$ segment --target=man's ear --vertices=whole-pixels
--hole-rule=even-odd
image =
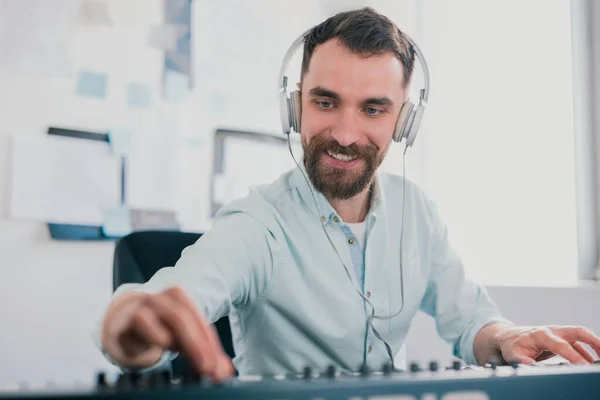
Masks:
[[[296,82],[298,83],[296,84],[299,91],[300,90],[301,92],[301,83],[300,82]]]

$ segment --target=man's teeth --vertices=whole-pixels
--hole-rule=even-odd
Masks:
[[[338,160],[348,162],[346,161],[351,161],[357,158],[357,156],[352,156],[336,153],[332,153],[331,151],[327,150],[327,154],[332,157]]]

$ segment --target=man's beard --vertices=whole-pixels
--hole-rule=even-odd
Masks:
[[[314,187],[330,200],[343,200],[351,198],[364,190],[371,183],[374,173],[383,160],[384,155],[378,153],[379,148],[373,144],[362,146],[352,144],[347,147],[342,146],[335,140],[319,135],[312,138],[308,145],[303,139],[304,162],[309,177]],[[357,156],[360,160],[360,165],[352,169],[337,168],[323,163],[321,158],[327,150],[335,154],[342,154],[352,157]]]

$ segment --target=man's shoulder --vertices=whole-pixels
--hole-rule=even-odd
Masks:
[[[409,212],[419,214],[423,217],[429,218],[437,210],[437,205],[427,193],[425,189],[415,182],[400,175],[384,172],[379,174],[384,195],[384,201],[391,207],[395,208],[401,203],[406,202],[406,206],[412,211]]]
[[[410,179],[403,176],[387,172],[380,172],[378,175],[386,197],[395,199],[398,196],[402,197],[405,193],[407,197],[417,197],[426,199],[427,197],[424,190],[415,182]]]

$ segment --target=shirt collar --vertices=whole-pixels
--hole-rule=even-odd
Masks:
[[[378,215],[382,215],[385,209],[385,193],[384,180],[381,172],[377,169],[373,182],[371,202],[367,218],[371,217],[376,219]]]
[[[337,216],[336,212],[324,195],[315,188],[309,178],[303,161],[298,163],[298,167],[294,170],[293,175],[294,183],[299,193],[301,199],[323,223],[328,223],[334,220]],[[384,209],[384,192],[383,181],[380,172],[376,171],[375,177],[372,189],[371,203],[366,220],[373,219],[377,219]]]

